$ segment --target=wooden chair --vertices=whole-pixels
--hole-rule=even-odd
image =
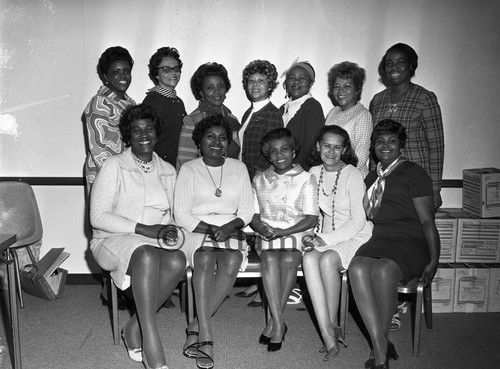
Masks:
[[[423,313],[425,315],[426,325],[427,329],[432,329],[432,298],[431,285],[428,286],[424,286],[423,282],[419,281],[419,277],[415,277],[405,285],[400,282],[397,285],[398,293],[416,295],[411,300],[413,307],[411,314],[412,314],[412,354],[415,356],[419,356],[421,326],[421,317]],[[348,304],[349,295],[346,291],[346,296],[341,298],[340,320],[346,322],[347,318]],[[344,322],[343,331],[345,336],[347,332],[347,324]],[[342,284],[344,288],[344,278],[346,279],[345,284],[347,287],[347,274],[345,272]],[[345,291],[343,287],[341,291]],[[343,298],[345,302],[341,302]]]

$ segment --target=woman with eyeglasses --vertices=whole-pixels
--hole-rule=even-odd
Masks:
[[[177,96],[175,88],[179,82],[181,75],[182,63],[178,50],[172,47],[162,47],[155,52],[151,57],[149,63],[149,76],[155,85],[153,88],[149,89],[143,103],[151,107],[165,124],[154,150],[162,159],[168,162],[175,167],[176,165],[179,142],[179,138],[182,127],[183,118],[187,115],[183,101]]]

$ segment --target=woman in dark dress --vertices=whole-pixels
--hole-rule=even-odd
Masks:
[[[401,153],[406,141],[406,130],[400,123],[387,119],[380,122],[374,129],[371,140],[372,149],[379,161],[376,172],[370,172],[365,181],[368,189],[364,201],[367,216],[374,224],[372,239],[359,248],[349,267],[349,276],[354,297],[364,323],[369,333],[374,354],[365,364],[365,368],[389,368],[388,360],[398,358],[394,345],[388,340],[391,321],[397,302],[397,282],[405,283],[418,276],[426,285],[430,284],[437,270],[440,248],[440,242],[434,219],[434,213],[432,181],[423,168],[403,157]]]

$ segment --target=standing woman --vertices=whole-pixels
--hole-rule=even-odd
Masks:
[[[187,162],[181,167],[176,185],[175,200],[175,217],[178,225],[184,228],[187,232],[183,250],[186,254],[189,265],[193,268],[193,283],[197,316],[188,326],[186,330],[187,337],[183,350],[184,355],[190,358],[196,358],[197,367],[208,369],[214,367],[214,341],[211,317],[216,311],[233,286],[240,268],[244,270],[246,266],[247,247],[242,229],[251,221],[254,210],[251,186],[245,165],[238,160],[226,157],[227,149],[231,140],[232,128],[222,115],[215,115],[204,119],[197,124],[193,132],[193,139],[203,156]]]
[[[397,282],[406,283],[417,276],[428,287],[437,270],[440,250],[440,239],[435,225],[434,214],[432,181],[426,172],[419,165],[408,160],[402,154],[406,139],[405,127],[399,123],[387,118],[376,125],[372,135],[372,149],[379,161],[376,172],[370,172],[366,179],[367,191],[364,201],[367,218],[373,220],[374,225],[372,238],[359,248],[349,267],[349,276],[354,297],[360,313],[371,340],[372,354],[365,364],[365,368],[389,369],[389,359],[398,359],[394,345],[389,340],[389,334],[392,317],[397,304]]]
[[[340,272],[347,269],[351,260],[358,248],[371,237],[372,223],[367,221],[363,206],[363,198],[365,191],[365,185],[360,171],[356,168],[357,160],[351,145],[348,133],[338,125],[324,126],[316,136],[310,158],[312,167],[310,171],[314,176],[318,184],[316,190],[319,201],[321,220],[315,237],[305,238],[304,246],[311,251],[304,253],[303,262],[304,272],[308,289],[325,347],[319,351],[326,353],[324,360],[329,360],[337,356],[340,350],[338,342],[343,342],[341,329],[338,325],[338,316],[341,282]]]
[[[280,107],[280,114],[282,114],[284,126],[289,129],[298,140],[302,150],[295,157],[294,162],[300,164],[304,170],[309,170],[308,156],[311,150],[313,140],[316,134],[325,122],[323,110],[320,103],[312,97],[310,91],[315,79],[315,73],[314,69],[310,63],[306,61],[301,61],[293,63],[285,73],[286,76],[283,84],[288,100],[285,104]]]
[[[327,115],[325,125],[336,125],[341,127],[346,130],[349,136],[354,152],[358,159],[357,167],[365,178],[368,173],[370,138],[373,126],[371,113],[359,102],[361,97],[363,85],[366,79],[366,74],[364,69],[360,67],[355,63],[346,61],[341,63],[334,65],[328,73],[328,95],[334,106]]]
[[[270,102],[270,98],[277,85],[277,71],[275,65],[265,60],[254,60],[244,68],[243,73],[242,84],[247,96],[251,103],[251,107],[244,113],[242,120],[242,126],[238,133],[239,142],[241,143],[241,151],[239,157],[247,167],[251,180],[257,171],[262,172],[269,167],[269,163],[266,158],[262,156],[260,148],[260,142],[266,133],[274,129],[283,127],[283,121],[278,108]]]
[[[405,43],[398,43],[388,49],[379,66],[379,70],[383,81],[387,88],[373,97],[370,106],[374,125],[385,119],[392,119],[400,123],[405,127],[407,136],[406,145],[403,149],[403,155],[411,161],[420,165],[431,176],[434,195],[434,206],[437,210],[442,204],[440,192],[442,183],[442,179],[444,156],[444,137],[441,111],[435,94],[418,85],[411,82],[418,65],[418,57],[414,49]]]
[[[87,150],[87,157],[84,168],[87,190],[89,194],[96,176],[107,158],[119,154],[123,151],[123,144],[119,128],[119,122],[123,111],[128,107],[135,105],[135,101],[126,94],[132,79],[131,73],[134,62],[128,51],[124,47],[116,46],[105,50],[99,59],[97,67],[97,73],[103,84],[85,108],[82,118],[85,125],[85,134]],[[110,303],[108,286],[110,277],[109,272],[102,270],[103,283],[100,298],[103,305],[107,305]],[[127,306],[127,300],[124,293],[119,293],[118,306],[120,310],[125,310]]]
[[[120,131],[127,149],[122,153],[107,160],[96,178],[91,194],[91,208],[90,217],[93,230],[93,238],[91,242],[91,250],[98,264],[104,269],[110,271],[114,282],[121,291],[131,286],[135,301],[136,311],[121,331],[130,359],[134,361],[143,362],[146,368],[167,368],[165,356],[160,337],[156,315],[158,310],[175,289],[185,269],[186,259],[180,248],[179,236],[172,217],[173,194],[175,185],[176,173],[173,167],[159,158],[153,151],[158,136],[161,130],[161,121],[150,107],[143,104],[131,107],[124,112],[120,122]],[[163,233],[166,244],[172,248],[163,250],[158,239]]]
[[[86,128],[86,137],[88,153],[85,165],[85,176],[89,192],[96,176],[106,159],[123,151],[123,144],[119,128],[119,122],[122,112],[128,107],[136,104],[126,93],[131,83],[132,78],[131,73],[134,62],[128,51],[124,47],[116,46],[105,50],[99,59],[97,67],[97,72],[103,84],[84,110],[83,117]]]
[[[268,351],[275,351],[280,350],[287,330],[283,315],[290,294],[297,278],[297,270],[302,258],[302,237],[306,234],[312,234],[313,227],[317,224],[318,214],[317,198],[316,194],[317,188],[315,178],[298,164],[294,164],[293,160],[300,151],[300,145],[289,129],[281,128],[270,131],[262,140],[262,151],[272,165],[262,173],[257,173],[253,180],[253,186],[259,211],[254,215],[251,226],[258,234],[257,248],[262,264],[262,279],[269,305],[271,316],[259,340],[260,343],[268,346]]]
[[[162,132],[155,147],[155,152],[164,160],[168,162],[175,167],[176,166],[179,142],[179,137],[181,132],[183,119],[186,115],[185,107],[183,102],[177,95],[175,88],[180,81],[182,66],[182,62],[178,50],[172,47],[161,47],[157,52],[152,55],[149,61],[149,76],[155,85],[153,88],[149,89],[143,103],[150,106],[157,114],[164,123]]]
[[[233,132],[231,142],[229,145],[227,155],[228,157],[238,159],[240,150],[237,133],[240,127],[238,120],[224,104],[226,97],[226,93],[230,90],[231,86],[226,68],[220,64],[214,62],[201,65],[195,72],[191,79],[191,89],[195,98],[199,101],[198,107],[190,114],[184,117],[183,124],[180,136],[177,160],[178,171],[184,162],[194,159],[199,155],[196,145],[192,139],[192,135],[195,125],[204,118],[218,114],[223,115],[227,120],[231,126]]]

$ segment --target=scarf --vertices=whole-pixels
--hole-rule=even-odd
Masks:
[[[308,99],[312,97],[311,93],[310,92],[305,95],[295,100],[288,99],[288,100],[284,105],[284,112],[282,118],[283,118],[284,126],[286,127],[290,121],[295,115],[299,110],[304,102]]]
[[[396,169],[399,165],[408,160],[408,159],[401,155],[383,171],[381,163],[378,163],[376,168],[378,176],[376,180],[372,185],[367,191],[364,196],[363,200],[363,204],[368,220],[373,220],[377,215],[381,205],[385,188],[385,178]]]

